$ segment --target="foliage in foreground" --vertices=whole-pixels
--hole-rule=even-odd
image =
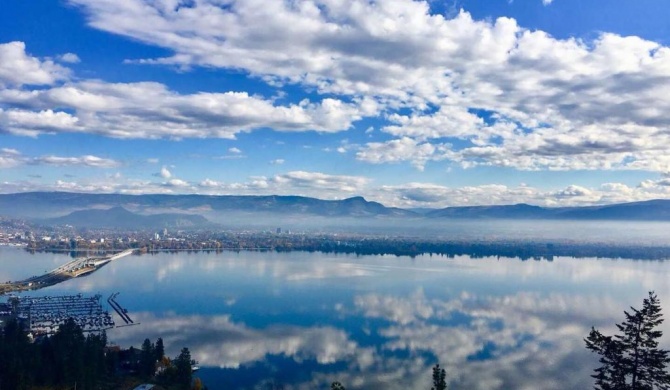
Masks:
[[[437,363],[432,369],[432,377],[433,385],[430,390],[447,390],[446,377],[446,373],[445,369],[441,368]],[[347,390],[341,383],[336,381],[331,384],[331,390]]]
[[[107,339],[105,333],[84,335],[81,328],[71,319],[61,326],[54,335],[31,342],[26,333],[16,320],[9,320],[0,332],[0,390],[29,390],[38,388],[91,390],[96,389],[117,389],[125,386],[120,383],[142,381],[151,381],[160,383],[164,388],[178,390],[195,388],[202,389],[202,384],[198,381],[192,385],[191,359],[189,350],[185,347],[179,356],[172,361],[164,356],[163,342],[160,338],[155,345],[146,340],[139,352],[132,348],[121,351],[107,348]],[[124,376],[117,375],[123,368],[125,359],[129,362]],[[161,372],[154,378],[157,368],[161,366]],[[136,372],[134,381],[128,373]]]
[[[585,341],[587,349],[600,355],[599,361],[601,366],[595,369],[595,390],[639,390],[670,389],[670,375],[667,371],[667,367],[670,362],[669,351],[657,348],[662,332],[656,329],[663,321],[660,302],[654,292],[649,292],[649,296],[643,300],[643,307],[639,310],[631,307],[631,312],[624,311],[625,319],[621,324],[616,324],[620,333],[613,336],[605,336],[593,327]]]

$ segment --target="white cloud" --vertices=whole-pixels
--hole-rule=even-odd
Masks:
[[[78,157],[68,157],[49,155],[34,157],[23,156],[17,149],[3,148],[0,151],[0,168],[12,168],[17,166],[26,164],[37,165],[66,166],[80,166],[100,168],[114,168],[122,165],[118,161],[91,155],[86,155]]]
[[[410,137],[427,148],[445,143],[440,137],[453,137],[467,142],[465,146],[446,157],[465,166],[492,165],[526,169],[634,169],[670,171],[670,159],[663,158],[670,145],[670,49],[655,42],[605,32],[591,42],[574,39],[557,39],[542,31],[526,30],[510,17],[478,22],[466,11],[450,17],[432,14],[427,1],[400,0],[391,2],[305,0],[298,5],[289,2],[254,0],[233,0],[221,8],[215,0],[204,0],[185,7],[172,7],[169,2],[132,0],[122,3],[110,0],[69,0],[86,11],[90,26],[174,51],[172,57],[139,59],[135,62],[185,67],[200,66],[245,70],[271,84],[296,83],[332,96],[354,97],[356,109],[339,100],[325,100],[312,109],[321,129],[348,128],[352,117],[375,115],[381,109],[386,109],[391,124],[381,130],[396,136],[399,143]],[[418,159],[400,158],[390,142],[385,149],[374,143],[375,155],[364,161],[384,162],[408,161],[421,168],[428,159],[420,152]],[[396,108],[410,108],[411,114],[397,114]]]
[[[199,186],[204,187],[209,187],[214,188],[219,187],[223,185],[224,184],[207,178],[206,179],[200,182],[199,185]]]
[[[171,179],[166,182],[167,187],[168,186],[175,187],[189,187],[190,185],[188,182],[180,179],[178,179],[174,178],[176,179]]]
[[[241,183],[225,183],[207,179],[200,183],[201,190],[213,193],[258,194],[297,195],[310,196],[328,199],[339,199],[363,192],[370,181],[368,178],[360,176],[332,175],[318,172],[296,171],[291,171],[270,177],[261,176],[257,177],[252,177],[249,181]]]
[[[88,178],[82,178],[75,181],[61,182],[54,184],[27,182],[8,182],[0,183],[0,193],[34,191],[67,190],[77,192],[108,192],[128,194],[172,193],[176,194],[195,193],[218,195],[227,194],[252,195],[298,195],[309,196],[324,199],[342,199],[366,192],[370,179],[360,176],[332,175],[318,172],[292,171],[270,177],[261,176],[255,177],[250,177],[248,181],[240,182],[225,182],[207,178],[199,182],[193,182],[174,177],[167,167],[163,167],[160,172],[153,175],[167,180],[163,181],[154,181],[138,180],[124,177],[121,181],[98,177]],[[0,167],[8,168],[24,163],[8,156],[0,154]],[[42,159],[39,163],[46,163],[46,159]],[[88,165],[92,164],[89,159]],[[98,166],[102,166],[98,161]]]
[[[491,205],[506,205],[522,203],[551,207],[566,206],[584,206],[649,200],[670,197],[670,189],[662,179],[656,181],[650,180],[644,181],[637,186],[633,187],[620,183],[607,183],[591,188],[575,185],[570,185],[561,189],[542,189],[525,185],[514,187],[496,184],[491,184],[476,186],[452,187],[429,183],[409,183],[401,185],[391,186],[385,185],[372,192],[370,198],[388,205],[403,207],[437,207]]]
[[[181,95],[169,90],[165,85],[151,82],[114,84],[97,81],[83,81],[45,89],[28,91],[12,90],[0,90],[0,104],[18,105],[22,108],[0,109],[0,129],[14,134],[35,135],[42,133],[73,132],[93,133],[116,138],[234,138],[237,133],[262,128],[291,132],[300,131],[337,132],[349,129],[354,121],[360,119],[363,113],[357,103],[346,103],[328,97],[317,103],[305,101],[287,106],[275,106],[272,101],[243,92],[201,93]],[[69,109],[68,113],[59,109]]]
[[[12,168],[17,166],[21,164],[21,161],[13,156],[7,155],[0,155],[0,169]]]
[[[157,158],[148,158],[146,161],[151,164],[155,164],[159,163],[160,160]]]
[[[232,147],[228,149],[228,152],[234,154],[239,154],[243,152],[239,149],[235,147]]]
[[[18,150],[10,148],[1,148],[0,151],[3,154],[8,155],[17,156],[21,154]]]
[[[108,159],[90,155],[86,155],[78,157],[43,156],[34,158],[29,161],[32,164],[42,164],[60,166],[84,166],[104,168],[111,168],[118,167],[120,163],[112,159]]]
[[[314,189],[330,191],[337,191],[341,193],[355,193],[361,191],[365,185],[370,181],[367,178],[358,176],[331,175],[318,172],[292,171],[287,173],[275,176],[268,180],[273,184],[280,187],[284,186],[296,189]]]
[[[59,80],[64,80],[68,78],[70,73],[68,69],[62,67],[49,60],[41,60],[27,54],[25,50],[25,44],[22,42],[11,42],[0,44],[0,88],[4,86],[39,85],[50,85]]]
[[[159,176],[163,178],[168,179],[172,177],[172,174],[169,169],[165,166],[163,166],[158,174]]]
[[[273,165],[280,165],[284,164],[285,160],[283,159],[277,159],[270,161],[270,164]]]
[[[547,6],[551,4],[552,4],[553,0],[542,0],[543,5]]]
[[[363,176],[335,175],[318,172],[292,171],[272,176],[252,176],[247,181],[229,182],[208,178],[196,182],[175,178],[165,166],[165,171],[153,175],[166,181],[151,181],[122,178],[118,180],[97,177],[83,178],[57,184],[37,182],[6,181],[0,184],[0,193],[64,190],[79,192],[108,192],[130,194],[170,193],[175,194],[195,193],[217,195],[229,194],[242,195],[299,195],[325,199],[340,199],[360,195],[371,201],[376,201],[388,206],[412,208],[417,207],[439,208],[457,206],[529,204],[549,207],[598,205],[670,198],[670,180],[663,178],[656,180],[645,180],[634,186],[613,182],[587,187],[576,185],[570,185],[563,188],[544,189],[522,184],[515,186],[496,184],[473,186],[452,187],[431,183],[412,182],[398,185],[373,185],[374,180]],[[52,156],[32,157],[0,153],[0,168],[12,168],[26,164],[43,164],[74,165],[107,168],[119,166],[120,162],[91,159],[84,156],[77,158],[56,158]]]
[[[66,63],[72,63],[72,64],[81,62],[80,58],[75,54],[73,53],[66,53],[59,56],[58,55],[58,60],[59,60]]]
[[[44,132],[51,133],[76,128],[79,119],[65,112],[56,112],[52,110],[30,111],[19,109],[10,109],[4,110],[0,107],[0,132],[4,130],[17,135],[23,135],[34,136]]]
[[[429,161],[435,161],[447,159],[448,145],[441,144],[435,145],[425,142],[421,142],[412,138],[405,137],[381,143],[377,142],[367,143],[356,155],[357,159],[377,164],[382,163],[409,161],[419,170],[423,170],[425,165]]]

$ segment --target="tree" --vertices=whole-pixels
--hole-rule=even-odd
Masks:
[[[643,307],[639,310],[631,307],[631,313],[624,311],[625,319],[622,323],[616,325],[620,333],[614,336],[605,336],[593,327],[585,341],[587,349],[600,355],[599,361],[601,366],[595,369],[595,390],[637,390],[670,389],[670,376],[665,369],[670,362],[669,351],[658,348],[659,340],[663,333],[656,329],[663,321],[660,302],[654,292],[649,292],[649,296],[643,300]]]
[[[336,381],[332,383],[330,389],[333,390],[346,390],[344,386],[339,382]]]
[[[156,367],[156,355],[155,348],[148,338],[143,342],[140,354],[140,372],[142,376],[149,378],[153,377],[155,373]]]
[[[432,376],[433,380],[433,386],[431,390],[447,390],[446,379],[446,371],[440,368],[439,364],[436,364],[433,368],[433,372]]]
[[[182,348],[180,355],[174,360],[174,364],[176,369],[176,381],[181,387],[185,389],[189,389],[191,385],[192,377],[192,362],[190,352],[187,348]]]
[[[162,360],[165,355],[164,344],[162,338],[159,337],[156,342],[155,347],[156,362],[157,361],[162,361]]]

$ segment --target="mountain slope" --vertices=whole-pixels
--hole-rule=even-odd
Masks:
[[[368,201],[361,197],[354,197],[342,200],[327,200],[298,196],[220,196],[198,195],[135,195],[113,194],[92,194],[57,192],[29,192],[31,193],[0,194],[0,215],[25,218],[44,218],[60,216],[73,211],[95,208],[104,209],[119,207],[146,213],[156,213],[156,210],[167,210],[200,214],[202,210],[208,210],[225,213],[261,213],[348,217],[388,216],[393,217],[416,216],[412,211],[387,207],[379,203]]]
[[[121,207],[116,207],[106,210],[101,210],[95,209],[76,211],[65,216],[43,220],[42,223],[49,225],[70,225],[81,228],[107,228],[140,229],[151,228],[155,229],[166,228],[180,228],[185,229],[213,225],[205,218],[198,215],[171,214],[140,215],[131,212]]]
[[[574,220],[636,220],[659,221],[670,221],[670,200],[651,200],[647,201],[598,206],[549,208],[524,204],[493,206],[452,207],[436,210],[426,214],[427,217],[434,218],[479,219],[487,218],[496,219],[551,219]]]

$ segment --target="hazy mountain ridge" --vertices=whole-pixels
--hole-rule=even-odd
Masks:
[[[40,222],[47,225],[70,225],[81,228],[114,228],[133,229],[156,228],[178,228],[185,229],[199,227],[205,227],[213,224],[204,217],[199,215],[181,214],[165,214],[143,215],[136,214],[129,211],[122,207],[115,207],[107,210],[92,209],[76,211],[65,216],[42,220]]]
[[[0,194],[0,215],[32,219],[55,219],[80,211],[107,210],[122,207],[125,212],[141,217],[162,216],[169,219],[188,216],[199,217],[203,220],[192,220],[194,224],[210,222],[200,214],[226,216],[236,214],[246,214],[252,218],[256,215],[272,215],[282,218],[292,216],[314,216],[330,218],[406,218],[438,220],[443,219],[523,219],[574,220],[615,220],[670,221],[670,200],[655,200],[597,206],[571,207],[544,207],[525,204],[490,206],[451,207],[440,209],[404,209],[389,207],[377,202],[367,201],[362,196],[339,200],[325,200],[301,196],[245,196],[225,195],[221,196],[207,195],[148,195],[96,194],[57,192],[28,192],[11,194]],[[85,216],[96,218],[96,213],[70,216],[82,221]],[[135,217],[125,215],[130,220]]]
[[[234,212],[261,213],[283,215],[290,214],[341,217],[370,217],[381,216],[398,217],[417,216],[413,212],[397,208],[387,207],[377,202],[370,202],[361,197],[354,197],[342,200],[327,200],[298,196],[240,196],[226,195],[222,196],[202,195],[136,195],[114,194],[95,194],[56,192],[27,192],[29,193],[0,194],[0,214],[15,217],[32,218],[59,217],[74,211],[90,209],[108,209],[116,207],[123,207],[134,212],[143,212],[156,209],[168,209],[187,213],[191,211],[205,208],[217,212]]]
[[[629,220],[652,221],[670,221],[670,200],[659,200],[624,203],[598,206],[566,207],[545,207],[523,204],[490,206],[451,207],[435,210],[425,215],[430,218],[481,219],[485,218],[498,219],[550,219],[573,220]]]

